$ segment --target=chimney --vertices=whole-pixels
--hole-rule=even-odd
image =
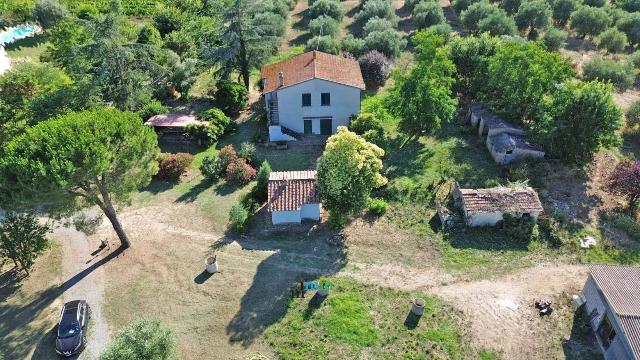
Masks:
[[[285,86],[284,85],[284,76],[283,72],[279,72],[278,76],[279,82],[279,87]]]

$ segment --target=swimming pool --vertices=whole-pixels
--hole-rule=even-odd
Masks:
[[[39,31],[39,27],[34,25],[21,25],[21,26],[10,28],[4,31],[0,32],[0,45],[8,44],[20,39],[25,38]]]

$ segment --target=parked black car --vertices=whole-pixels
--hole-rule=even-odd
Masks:
[[[84,348],[86,342],[85,335],[86,327],[89,315],[89,306],[85,300],[76,300],[65,303],[61,311],[58,327],[55,348],[57,353],[62,356],[68,357],[78,353]]]

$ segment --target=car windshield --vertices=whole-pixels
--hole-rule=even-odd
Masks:
[[[75,335],[80,332],[79,324],[76,322],[62,322],[59,327],[58,332],[58,337],[60,338],[64,338],[71,337]]]

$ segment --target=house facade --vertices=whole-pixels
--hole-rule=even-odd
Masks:
[[[311,220],[316,221],[320,220],[320,200],[317,188],[316,175],[316,171],[290,171],[286,172],[272,172],[269,179],[267,208],[271,215],[273,225],[282,224],[300,223],[304,220]]]
[[[536,221],[543,208],[536,192],[531,187],[520,187],[516,188],[504,187],[498,187],[486,189],[461,189],[456,185],[453,192],[454,200],[457,207],[461,208],[467,225],[472,227],[479,226],[494,226],[499,222],[503,220],[505,213],[516,217],[528,217]]]
[[[589,319],[591,327],[595,333],[596,340],[601,349],[606,360],[640,360],[640,267],[602,265],[590,265],[590,273],[582,292],[582,297],[584,301],[584,309]]]
[[[311,51],[280,62],[264,66],[261,72],[263,92],[268,121],[270,141],[296,141],[296,135],[330,135],[336,132],[338,126],[348,126],[351,118],[359,113],[361,94],[365,87],[358,61],[316,51]]]

